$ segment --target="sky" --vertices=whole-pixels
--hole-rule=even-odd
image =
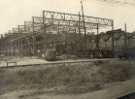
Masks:
[[[32,16],[40,16],[43,9],[44,10],[60,11],[65,12],[74,13],[78,14],[81,8],[80,7],[80,0],[0,0],[0,12],[1,12],[0,16],[0,20],[1,24],[0,25],[0,34],[6,33],[7,32],[18,25],[22,25],[24,22],[25,21],[30,21],[32,20]],[[120,28],[124,29],[124,25],[126,22],[127,26],[127,30],[131,32],[135,30],[135,5],[126,5],[124,4],[122,5],[118,3],[114,3],[102,2],[107,0],[84,0],[84,11],[85,15],[86,15],[109,18],[114,19],[114,21],[115,29]]]

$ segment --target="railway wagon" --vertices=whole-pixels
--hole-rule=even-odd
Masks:
[[[118,58],[123,59],[123,58],[130,59],[134,59],[135,57],[135,48],[130,48],[125,51],[123,51],[116,53]]]

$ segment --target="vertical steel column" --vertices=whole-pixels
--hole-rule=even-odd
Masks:
[[[22,39],[20,39],[20,49],[19,47],[20,51],[20,54],[18,55],[22,56],[23,54],[23,49],[22,45],[23,47],[22,43]]]
[[[0,56],[1,54],[1,49],[2,47],[1,42],[2,40],[0,36]]]
[[[34,17],[32,17],[32,33],[33,31],[32,38],[32,46],[33,44],[32,49],[32,53],[34,57],[35,54],[35,40],[34,33],[35,35],[34,24]]]
[[[84,49],[83,49],[85,54],[87,47],[87,36],[86,31],[85,18],[84,12],[83,1],[81,0],[80,4],[81,3],[82,18],[83,25],[84,33],[84,42],[85,46],[84,44]]]
[[[45,20],[45,11],[42,12],[43,20],[43,32],[46,33],[46,29]]]
[[[24,23],[24,31],[27,32],[27,27]]]
[[[59,32],[60,22],[58,22],[57,31],[58,35],[60,31]]]
[[[115,53],[114,44],[114,34],[115,33],[111,32],[112,34],[111,33],[112,39],[112,57],[114,57],[114,51]],[[112,32],[114,30],[114,21],[112,21]]]
[[[97,22],[97,29],[96,42],[96,57],[98,58],[100,53],[99,44],[99,24]]]
[[[124,27],[125,26],[124,39],[125,53],[127,50],[127,25],[125,23]]]
[[[18,24],[18,28],[17,29],[19,34],[20,32],[20,26]]]
[[[84,30],[84,34],[86,37],[86,31],[85,20],[84,9],[82,0],[81,0],[80,4],[81,2],[81,6],[82,16],[83,26]]]
[[[97,32],[96,41],[96,45],[98,51],[99,49],[99,24],[97,22]]]
[[[18,51],[17,55],[19,56],[20,50],[20,43],[18,39],[17,41],[17,45]]]
[[[80,25],[81,21],[80,23],[81,20],[80,11],[78,15],[79,17],[79,21],[78,28],[79,36],[81,34]]]

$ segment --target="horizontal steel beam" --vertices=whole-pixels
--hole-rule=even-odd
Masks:
[[[45,10],[43,12],[43,17],[46,18],[54,18],[64,20],[79,20],[79,14],[75,14],[62,12],[58,12]],[[96,24],[99,23],[97,24],[112,26],[113,24],[113,20],[112,19],[104,18],[89,16],[84,15],[86,16],[84,17],[86,22],[88,22]]]

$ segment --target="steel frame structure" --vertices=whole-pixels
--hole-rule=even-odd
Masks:
[[[75,14],[69,13],[59,12],[44,10],[43,13],[42,17],[33,17],[33,20],[32,20],[34,31],[36,30],[35,28],[37,28],[37,31],[41,30],[42,29],[43,29],[44,33],[49,26],[63,27],[68,28],[81,29],[77,31],[79,31],[84,28],[83,24],[84,25],[82,16],[79,14]],[[104,18],[89,16],[84,16],[85,20],[85,28],[88,30],[94,29],[98,29],[102,28],[111,27],[111,29],[113,29],[114,23],[112,19]]]
[[[104,18],[89,16],[82,16],[79,14],[75,14],[69,13],[59,12],[44,10],[42,13],[42,17],[32,17],[32,21],[33,33],[40,32],[42,33],[43,32],[45,33],[49,31],[47,30],[51,30],[53,31],[54,28],[56,30],[54,30],[57,34],[58,33],[61,31],[61,32],[65,32],[70,33],[72,29],[73,32],[80,33],[84,33],[82,34],[86,35],[88,30],[95,29],[97,32],[96,42],[96,47],[98,51],[99,49],[99,38],[98,36],[100,31],[98,30],[101,28],[103,28],[110,27],[113,31],[114,23],[112,19]],[[83,39],[86,41],[86,42],[84,42],[87,46],[87,37]],[[113,48],[113,43],[112,44],[112,50]],[[113,40],[112,38],[112,42],[115,42]],[[83,21],[85,18],[85,22]],[[34,43],[34,40],[33,41]]]
[[[62,28],[69,30],[75,29],[81,32],[81,29],[83,29],[83,20],[81,15],[79,14],[75,14],[69,13],[59,12],[44,10],[42,13],[42,17],[33,16],[32,19],[32,21],[26,21],[25,20],[24,25],[18,25],[18,28],[13,28],[12,32],[19,32],[21,33],[26,32],[30,33],[28,32],[46,32],[47,28],[49,28],[53,26],[54,27],[58,29],[64,29]],[[102,28],[111,27],[111,29],[113,29],[114,23],[112,19],[104,18],[89,16],[84,16],[85,20],[85,25],[87,30],[96,29],[96,30]]]
[[[58,12],[45,10],[43,12],[43,18],[44,18],[43,22],[46,23],[46,19],[49,18],[51,18],[55,20],[55,19],[59,19],[65,21],[71,21],[72,22],[80,20],[79,19],[78,15],[79,16],[80,15],[76,14],[62,12]],[[112,19],[104,18],[89,16],[84,16],[86,23],[95,24],[99,24],[101,26],[112,26],[113,24],[113,20]],[[81,19],[82,21],[82,18]]]
[[[67,33],[71,33],[69,32],[76,33],[80,33],[84,34],[85,32],[84,27],[83,16],[82,16],[79,14],[74,14],[70,13],[58,12],[45,10],[42,12],[42,16],[38,17],[34,16],[32,17],[32,21],[26,21],[25,20],[24,25],[18,25],[18,27],[12,30],[14,31],[11,32],[16,33],[26,33],[20,37],[15,37],[17,38],[12,39],[13,43],[19,42],[27,38],[29,38],[31,41],[32,48],[33,50],[33,55],[35,51],[36,40],[35,42],[35,37],[36,35],[40,35],[46,33],[50,33],[50,31],[56,32],[57,33],[61,32],[62,33],[66,32]],[[111,31],[113,29],[114,23],[112,19],[104,18],[89,16],[84,16],[85,20],[85,27],[87,31],[94,29],[98,32],[96,33],[99,34],[99,29],[109,27]],[[97,36],[97,41],[95,42],[97,45],[98,48],[99,41],[98,34]],[[20,43],[21,46],[24,43]]]

